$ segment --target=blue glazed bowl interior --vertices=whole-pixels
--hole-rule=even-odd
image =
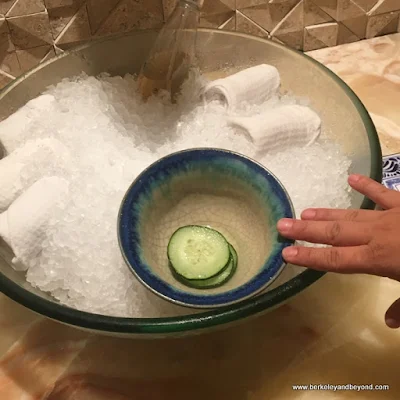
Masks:
[[[159,160],[143,172],[129,188],[121,205],[118,227],[118,233],[121,250],[128,266],[140,281],[151,290],[163,298],[181,305],[197,308],[212,308],[235,303],[258,293],[274,281],[285,266],[281,251],[294,242],[280,237],[276,229],[277,220],[294,217],[293,207],[286,191],[274,175],[259,164],[240,154],[217,149],[193,149],[172,154]],[[232,278],[222,286],[207,290],[188,287],[177,280],[171,271],[167,255],[167,248],[170,237],[177,229],[187,225],[203,225],[218,230],[235,248],[238,254],[238,267]]]

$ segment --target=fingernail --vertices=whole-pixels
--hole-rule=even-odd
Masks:
[[[286,232],[290,230],[292,228],[293,224],[293,220],[289,219],[281,219],[280,221],[279,219],[277,226],[278,230],[282,232]]]
[[[316,211],[313,209],[307,209],[302,212],[301,217],[305,219],[314,219],[316,216]]]
[[[285,259],[286,258],[292,258],[298,255],[298,249],[293,247],[288,247],[284,249],[282,253]]]
[[[353,175],[350,175],[348,180],[349,180],[350,183],[356,183],[361,179],[361,175],[355,174],[351,174]]]
[[[389,318],[385,320],[386,324],[389,328],[396,329],[400,328],[400,321],[396,320],[392,318]]]

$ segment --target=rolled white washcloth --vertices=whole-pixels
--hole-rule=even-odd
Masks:
[[[41,163],[52,164],[59,162],[67,165],[69,158],[69,151],[58,139],[49,138],[47,139],[40,139],[27,142],[25,145],[12,152],[11,154],[0,160],[0,212],[5,211],[10,204],[20,195],[29,183],[29,181],[35,181],[42,177],[47,172],[42,168],[37,168]],[[22,180],[21,173],[24,167],[29,164],[32,168],[29,172],[30,174],[29,179]]]
[[[33,120],[44,117],[42,115],[50,110],[48,110],[55,101],[54,95],[45,94],[29,101],[9,117],[0,122],[0,141],[7,153],[10,153],[20,146],[21,134],[29,123]]]
[[[203,91],[202,97],[205,102],[209,102],[215,100],[219,100],[224,103],[227,109],[231,109],[245,102],[250,103],[261,103],[272,97],[273,95],[277,94],[280,86],[280,76],[278,70],[272,65],[262,64],[257,66],[246,69],[222,79],[218,79],[207,84]]]
[[[11,204],[8,210],[0,214],[0,236],[8,245],[12,250],[15,256],[12,261],[16,270],[27,270],[29,265],[29,261],[39,254],[48,229],[48,225],[61,199],[68,195],[69,185],[67,181],[62,178],[54,176],[43,178],[36,182]]]
[[[307,107],[298,105],[289,105],[271,109],[263,113],[248,117],[228,117],[228,123],[245,131],[258,149],[257,151],[258,155],[273,150],[283,150],[293,146],[307,146],[313,143],[319,137],[321,130],[321,121],[318,115],[314,111]]]

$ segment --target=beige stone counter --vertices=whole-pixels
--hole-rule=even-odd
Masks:
[[[263,399],[289,400],[294,399],[400,399],[400,331],[389,330],[384,323],[384,313],[391,303],[400,296],[400,284],[389,280],[366,276],[341,276],[332,274],[325,277],[283,307],[258,319],[224,331],[186,339],[155,341],[125,340],[91,335],[45,320],[1,295],[0,302],[0,400],[128,400]],[[400,152],[400,34],[309,53],[315,58],[325,64],[344,79],[360,97],[372,114],[378,128],[385,154]],[[389,391],[294,391],[292,385],[342,384],[389,385]]]
[[[385,155],[400,152],[400,41],[400,34],[395,34],[382,37],[331,48],[309,52],[308,54],[328,67],[342,78],[355,92],[368,109],[374,121],[381,139],[382,150]]]

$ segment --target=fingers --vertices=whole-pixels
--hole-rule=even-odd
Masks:
[[[396,191],[388,189],[381,184],[367,177],[359,175],[351,175],[349,178],[349,183],[351,187],[367,197],[379,206],[385,209],[400,207],[400,193]]]
[[[372,228],[370,224],[357,223],[346,221],[308,221],[288,219],[283,219],[278,222],[277,227],[280,234],[287,238],[321,244],[326,244],[336,246],[351,246],[367,244],[372,238]]]
[[[346,221],[363,222],[367,222],[376,220],[382,216],[382,212],[373,210],[351,210],[329,209],[319,208],[321,209],[308,209],[304,210],[300,217],[304,220],[327,221]]]
[[[283,256],[286,262],[296,265],[322,271],[327,271],[343,273],[369,273],[368,266],[368,246],[327,248],[315,248],[294,246],[284,249]]]
[[[400,299],[398,299],[390,306],[386,313],[385,317],[385,321],[387,326],[393,329],[396,329],[400,327]]]

